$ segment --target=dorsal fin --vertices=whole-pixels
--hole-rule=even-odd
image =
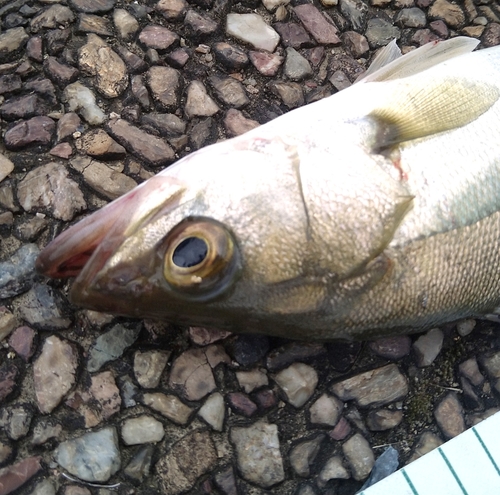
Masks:
[[[452,58],[471,52],[478,46],[479,40],[473,38],[463,37],[457,37],[444,41],[430,42],[400,57],[393,58],[396,52],[392,42],[384,48],[382,52],[378,54],[374,61],[377,65],[375,70],[372,70],[373,63],[358,81],[367,82],[380,82],[409,77],[432,67]],[[384,65],[380,64],[386,60],[389,61]]]

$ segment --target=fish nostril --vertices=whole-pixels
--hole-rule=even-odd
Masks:
[[[202,238],[192,236],[185,239],[176,246],[172,256],[172,260],[175,265],[181,268],[191,268],[201,263],[205,260],[208,253],[208,246],[205,240],[201,239]]]

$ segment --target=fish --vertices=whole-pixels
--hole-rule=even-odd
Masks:
[[[464,318],[496,318],[500,310],[500,46],[474,51],[479,41],[465,36],[434,42],[402,55],[394,41],[384,49],[361,79],[343,91],[287,113],[244,134],[201,149],[181,159],[141,185],[67,229],[47,245],[36,261],[37,272],[52,278],[74,277],[69,299],[78,306],[119,315],[304,340],[362,340],[413,332]]]

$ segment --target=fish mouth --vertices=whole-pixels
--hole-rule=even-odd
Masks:
[[[53,278],[61,278],[78,277],[83,269],[86,273],[85,279],[88,280],[101,269],[112,254],[116,251],[126,238],[134,233],[145,223],[160,213],[164,214],[178,205],[185,186],[176,179],[170,176],[157,175],[111,203],[72,226],[49,243],[37,258],[35,267],[38,273]]]

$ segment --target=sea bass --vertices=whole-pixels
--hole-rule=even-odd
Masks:
[[[395,42],[386,49],[361,81],[330,97],[288,113],[241,136],[209,146],[187,156],[127,194],[68,229],[48,245],[37,260],[37,271],[51,277],[76,277],[69,296],[74,304],[100,311],[245,332],[260,332],[289,338],[323,340],[369,338],[419,330],[456,319],[496,314],[500,305],[500,46],[473,52],[478,40],[461,37],[424,46],[398,58]]]

